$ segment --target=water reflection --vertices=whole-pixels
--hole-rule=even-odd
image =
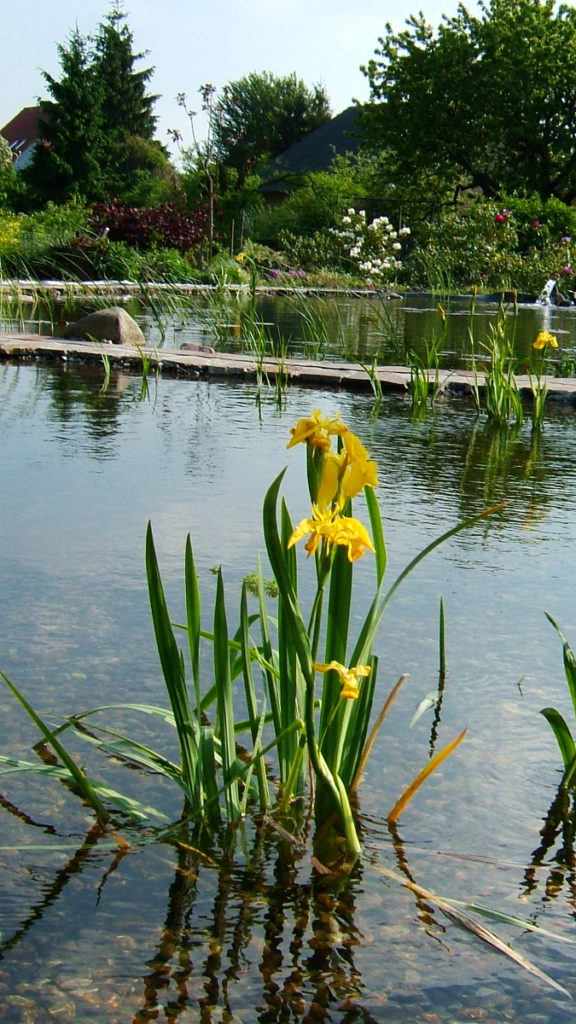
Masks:
[[[196,849],[197,836],[176,842],[174,874],[166,892],[164,918],[153,950],[148,954],[138,945],[132,968],[146,967],[139,986],[134,975],[131,1018],[135,1023],[166,1016],[167,1020],[187,1019],[220,1020],[273,1022],[293,1018],[312,1021],[333,1019],[332,1012],[346,1008],[338,1019],[373,1021],[359,1003],[363,987],[361,972],[354,963],[354,950],[363,940],[355,920],[355,897],[362,875],[336,885],[316,876],[298,848],[277,838],[264,825],[253,832],[223,833],[207,854]],[[100,827],[94,826],[64,865],[55,870],[52,879],[43,882],[42,895],[0,945],[0,993],[3,978],[10,978],[16,953],[26,939],[40,958],[43,943],[35,944],[31,933],[36,925],[45,933],[61,920],[66,889],[85,871],[93,876],[84,886],[92,889],[92,913],[96,918],[107,902],[106,887],[131,851],[127,846],[110,851],[110,839]],[[76,986],[66,985],[80,1013],[85,989],[97,994],[103,967],[96,948],[92,965],[78,964]],[[61,995],[61,983],[52,978],[26,1004],[36,1024],[57,1015],[55,1000]],[[129,912],[123,923],[136,938],[140,932],[130,892],[118,906],[118,918]],[[91,1019],[111,1021],[109,993],[104,999],[90,999]],[[153,891],[154,915],[161,909],[162,897],[151,873],[145,883]],[[26,989],[26,963],[30,954],[25,953],[17,972]],[[68,899],[66,914],[74,912]],[[107,941],[117,941],[113,930]]]
[[[558,897],[563,890],[567,891],[569,902],[573,908],[576,917],[576,852],[574,848],[576,837],[576,794],[561,783],[546,815],[540,833],[541,839],[537,848],[533,851],[530,864],[524,874],[523,888],[527,894],[534,895],[539,891],[543,903]]]
[[[184,833],[174,846],[117,847],[101,829],[91,827],[64,864],[29,880],[29,889],[42,878],[41,895],[0,943],[0,993],[14,1023],[28,1020],[43,1024],[55,1018],[88,1019],[108,1024],[154,1020],[273,1024],[288,1021],[381,1024],[385,1020],[419,1024],[432,1020],[487,1019],[497,1022],[524,1020],[526,1012],[544,1014],[549,1024],[560,1024],[566,1013],[566,1002],[498,955],[481,947],[440,916],[437,904],[421,889],[422,851],[414,851],[392,827],[387,848],[378,840],[379,853],[372,852],[377,833],[365,822],[366,856],[350,878],[321,877],[314,870],[307,850],[281,840],[264,822],[221,833],[211,844]],[[573,960],[559,957],[555,971],[543,941],[537,958],[572,988],[576,983]],[[468,885],[481,868],[485,884],[495,884],[501,866],[475,863],[469,857]],[[563,880],[561,867],[550,870],[546,885],[547,899],[556,897]],[[531,912],[525,898],[520,912],[537,924],[538,905]],[[404,880],[408,892],[389,880],[395,874]],[[567,880],[573,903],[572,871]],[[472,968],[468,988],[464,976]],[[433,864],[427,854],[427,875]]]

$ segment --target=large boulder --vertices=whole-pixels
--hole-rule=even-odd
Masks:
[[[71,339],[95,340],[120,345],[144,346],[146,342],[143,332],[135,321],[123,307],[113,306],[89,314],[76,322],[67,324],[63,331],[63,338]]]

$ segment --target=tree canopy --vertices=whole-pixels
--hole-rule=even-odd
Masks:
[[[388,150],[391,172],[397,181],[430,177],[451,189],[480,188],[489,198],[510,194],[537,194],[544,200],[552,196],[570,204],[576,197],[576,8],[549,0],[492,0],[480,4],[480,17],[474,16],[461,4],[455,17],[446,17],[435,31],[420,14],[409,18],[403,31],[395,34],[389,23],[372,60],[362,70],[369,79],[371,94],[361,116],[366,143]]]
[[[214,135],[218,154],[224,165],[237,170],[241,181],[292,145],[331,117],[330,105],[324,88],[319,85],[309,87],[293,73],[286,76],[276,76],[268,72],[254,73],[225,86],[214,108]]]
[[[51,99],[40,100],[39,140],[33,159],[22,174],[36,202],[65,201],[77,194],[88,200],[99,199],[108,193],[122,200],[135,201],[138,191],[150,191],[155,177],[168,174],[167,152],[153,137],[156,120],[152,112],[156,98],[145,91],[154,69],[136,70],[135,65],[145,55],[133,53],[133,38],[119,4],[115,3],[93,38],[81,36],[76,28],[66,44],[57,46],[62,75],[58,79],[43,71]]]

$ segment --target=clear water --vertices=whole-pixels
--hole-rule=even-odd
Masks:
[[[559,783],[559,755],[540,708],[553,704],[572,715],[563,678],[561,646],[543,611],[553,614],[576,645],[576,467],[574,410],[551,411],[541,438],[532,437],[529,424],[504,436],[458,402],[439,407],[417,421],[403,401],[389,398],[374,418],[370,397],[291,388],[281,411],[269,395],[258,413],[252,386],[158,380],[141,402],[139,379],[117,374],[103,395],[101,372],[4,365],[0,367],[0,667],[45,715],[63,715],[98,704],[163,698],[147,603],[144,568],[144,531],[151,520],[173,617],[183,617],[182,566],[186,534],[192,535],[208,621],[215,587],[214,565],[222,565],[233,622],[242,575],[254,570],[261,543],[261,500],[272,478],[287,465],[285,492],[294,520],[307,513],[302,450],[285,448],[291,424],[314,408],[340,412],[377,459],[391,581],[415,553],[459,520],[504,500],[507,508],[437,549],[404,584],[386,615],[378,642],[382,698],[403,671],[410,674],[382,731],[360,792],[365,854],[352,880],[318,881],[309,860],[250,823],[214,841],[214,866],[191,852],[151,842],[127,828],[128,852],[91,833],[92,815],[59,785],[17,775],[2,780],[0,855],[0,1003],[7,1021],[199,1021],[260,1022],[301,1020],[351,1022],[564,1021],[567,999],[487,947],[385,873],[392,871],[438,893],[495,908],[575,939],[575,887],[570,841],[558,836],[539,859],[540,830]],[[464,743],[412,802],[393,834],[384,821],[399,792],[425,763],[432,742],[433,712],[409,724],[422,698],[437,687],[439,597],[446,607],[448,674],[435,743],[437,750],[467,726]],[[576,947],[500,923],[494,930],[575,994]],[[0,748],[29,759],[36,735],[8,691],[0,689]],[[178,800],[154,781],[110,767],[110,779],[178,814]],[[358,564],[357,619],[371,596],[372,572],[368,558]],[[147,739],[150,726],[135,716],[122,722]],[[92,769],[97,765],[89,749],[78,748]]]

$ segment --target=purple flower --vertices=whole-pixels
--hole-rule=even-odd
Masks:
[[[569,236],[563,236],[561,240],[562,244],[566,244],[570,243],[571,239],[571,237]]]
[[[573,274],[573,269],[571,265],[567,265],[562,268],[562,272],[564,275],[569,276]]]

